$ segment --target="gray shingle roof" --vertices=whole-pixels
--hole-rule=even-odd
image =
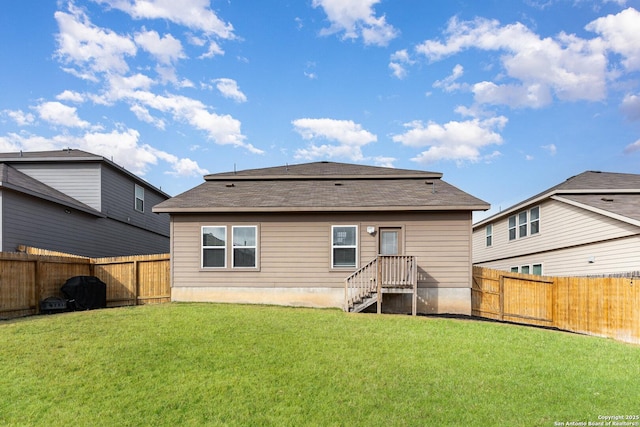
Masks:
[[[474,227],[483,225],[509,215],[534,203],[539,203],[541,200],[555,196],[598,209],[606,211],[633,219],[640,220],[640,175],[636,174],[603,172],[595,171],[587,171],[569,178],[561,183],[531,197],[501,212],[476,223]]]
[[[186,192],[155,206],[154,212],[201,212],[312,211],[328,211],[341,210],[345,211],[416,210],[486,210],[490,205],[441,180],[438,173],[327,162],[312,163],[209,175],[205,177],[206,182]]]

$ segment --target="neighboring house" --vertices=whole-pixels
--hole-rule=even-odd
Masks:
[[[100,156],[74,149],[55,151],[7,153],[0,153],[0,251],[16,251],[18,245],[24,245],[90,257],[120,256],[138,254],[165,253],[169,252],[169,215],[152,213],[151,207],[171,197],[113,162]]]
[[[490,217],[476,223],[473,228],[473,265],[502,270],[539,275],[562,276],[591,275],[631,272],[640,270],[640,175],[587,171]]]
[[[345,307],[345,278],[366,267],[380,254],[396,260],[413,260],[417,261],[418,313],[471,313],[471,231],[472,211],[489,209],[489,205],[441,180],[442,174],[438,173],[327,162],[312,163],[207,175],[203,184],[155,206],[153,211],[171,214],[171,250],[172,300],[275,304],[322,307]],[[411,298],[401,293],[384,296],[382,307],[387,312],[411,311]]]

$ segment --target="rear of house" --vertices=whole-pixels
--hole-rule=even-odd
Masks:
[[[153,211],[171,213],[172,297],[173,301],[204,301],[275,304],[320,307],[345,307],[345,279],[381,255],[393,257],[409,256],[417,262],[417,303],[419,313],[453,313],[470,314],[471,252],[471,215],[473,210],[488,209],[488,205],[441,180],[441,174],[436,173],[324,162],[209,175],[203,184],[156,206]],[[386,294],[381,308],[386,312],[411,312],[412,295],[400,292]]]

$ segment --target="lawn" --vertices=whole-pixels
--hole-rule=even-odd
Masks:
[[[599,416],[640,415],[640,347],[610,340],[507,324],[455,319],[347,313],[331,310],[214,304],[166,304],[71,313],[0,322],[0,425],[110,425],[127,426],[156,425],[304,426],[418,426],[430,425],[526,426],[599,421]]]

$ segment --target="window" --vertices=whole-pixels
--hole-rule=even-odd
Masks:
[[[331,256],[332,260],[332,268],[355,267],[356,265],[357,241],[357,226],[332,226],[332,252]]]
[[[256,258],[257,246],[257,226],[232,226],[233,242],[233,250],[232,255],[233,259],[232,264],[234,268],[255,268],[257,265]]]
[[[516,238],[516,216],[514,215],[509,217],[508,222],[509,240],[515,240]]]
[[[526,212],[521,212],[518,216],[518,236],[519,238],[526,237],[527,235],[527,212],[525,211]]]
[[[207,267],[222,268],[226,267],[226,226],[206,226],[202,228],[202,268]]]
[[[532,267],[532,274],[537,275],[542,275],[542,264],[533,264]]]
[[[508,218],[508,232],[509,240],[511,241],[516,239],[534,235],[539,234],[540,230],[540,207],[538,206],[526,211],[521,212]]]
[[[510,268],[510,271],[516,273],[529,274],[538,275],[542,275],[542,264],[538,263],[538,264],[527,265],[523,265],[519,267],[518,266]]]
[[[540,229],[540,209],[539,207],[535,207],[530,210],[530,234],[533,235],[539,233]]]
[[[135,185],[135,201],[134,206],[135,210],[140,212],[144,212],[144,188],[136,184]]]
[[[486,245],[487,247],[491,247],[492,245],[492,225],[490,224],[486,226]]]

